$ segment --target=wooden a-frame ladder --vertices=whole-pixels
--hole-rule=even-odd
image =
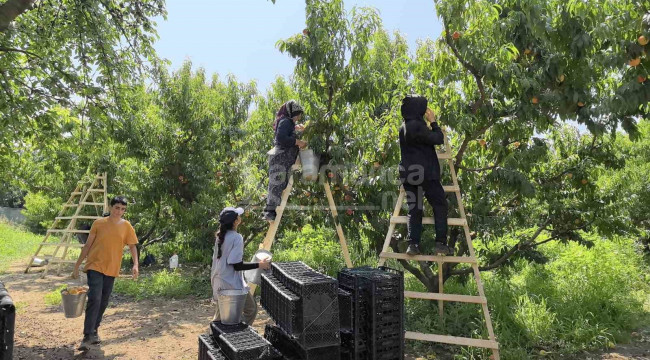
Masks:
[[[28,273],[31,268],[35,258],[39,257],[48,260],[42,273],[42,277],[46,276],[50,265],[57,264],[57,275],[61,273],[62,265],[66,263],[71,264],[76,263],[76,259],[66,259],[69,248],[81,248],[85,245],[79,244],[76,240],[75,235],[79,233],[84,233],[89,234],[91,230],[81,230],[77,229],[77,220],[94,220],[102,218],[103,213],[108,211],[107,186],[107,173],[86,176],[77,183],[76,187],[62,207],[51,226],[48,230],[43,241],[39,246],[35,253],[30,259],[24,273]],[[83,215],[82,209],[87,206],[94,207],[96,216]],[[39,256],[43,248],[52,246],[56,247],[51,255]],[[61,238],[56,242],[47,242],[48,238],[53,234],[62,234]],[[70,212],[68,208],[74,208],[74,213],[70,216],[63,216]]]
[[[457,201],[460,218],[448,218],[448,226],[463,226],[469,252],[469,256],[454,256],[422,255],[411,256],[404,253],[389,252],[390,244],[396,224],[404,224],[408,223],[408,216],[399,216],[405,196],[405,190],[400,186],[400,192],[391,218],[389,227],[382,250],[380,254],[379,266],[383,265],[387,259],[395,259],[436,262],[438,266],[439,286],[439,293],[405,291],[405,298],[437,300],[440,319],[443,317],[443,301],[481,304],[489,337],[489,340],[432,334],[427,334],[407,331],[404,338],[409,339],[492,349],[494,359],[499,360],[499,346],[494,333],[481,278],[477,260],[474,249],[458,183],[450,145],[445,132],[444,137],[445,151],[437,154],[440,161],[447,160],[453,184],[449,186],[443,186],[445,192],[455,193]],[[443,290],[443,274],[441,270],[444,263],[471,263],[479,295],[474,296],[451,294],[445,294]],[[424,217],[422,224],[434,224],[434,217]]]
[[[275,239],[276,234],[290,195],[293,187],[294,179],[293,172],[300,167],[300,157],[298,157],[290,172],[288,184],[282,194],[281,203],[276,209],[276,216],[275,221],[271,222],[264,239],[262,243],[260,244],[259,249],[270,250]],[[346,240],[340,223],[338,219],[338,213],[330,187],[328,179],[324,179],[323,183],[326,195],[333,219],[341,247],[342,253],[347,267],[352,268],[353,267],[349,253]],[[254,293],[256,286],[255,284],[249,284],[252,293]]]

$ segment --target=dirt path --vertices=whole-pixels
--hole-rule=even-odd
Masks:
[[[136,301],[114,294],[99,331],[103,344],[85,353],[76,350],[82,337],[83,317],[72,319],[65,319],[61,306],[49,306],[45,304],[44,296],[60,285],[68,282],[67,278],[48,275],[46,279],[41,279],[39,274],[23,274],[20,266],[14,266],[0,278],[5,284],[18,308],[16,322],[14,359],[28,360],[41,359],[53,360],[76,359],[132,359],[136,360],[165,359],[196,359],[198,349],[197,336],[207,331],[215,309],[209,301],[192,298],[180,300],[164,300],[160,299]],[[263,328],[269,318],[262,309],[254,325],[257,331],[263,333]]]
[[[65,277],[49,276],[42,280],[39,274],[23,274],[21,264],[11,266],[8,273],[0,277],[7,287],[17,307],[14,360],[37,360],[98,359],[169,360],[197,359],[197,335],[207,332],[215,308],[208,300],[192,298],[180,300],[166,300],[160,299],[137,301],[114,294],[99,331],[103,342],[101,347],[96,347],[85,353],[76,350],[82,336],[83,318],[65,319],[61,306],[47,306],[43,296],[70,280]],[[610,352],[602,354],[591,354],[576,358],[587,360],[650,360],[650,328],[635,333],[632,344],[619,345]],[[263,333],[264,326],[270,319],[260,306],[260,312],[254,326],[259,333]],[[451,359],[454,357],[442,355],[447,351],[442,351],[433,359]],[[416,357],[406,357],[411,360]]]

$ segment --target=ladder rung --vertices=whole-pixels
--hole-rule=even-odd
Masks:
[[[61,247],[65,247],[66,245],[67,244],[61,243],[42,243],[39,245],[48,246],[53,246],[60,245]],[[84,244],[70,243],[68,244],[67,245],[68,247],[79,248],[83,248]]]
[[[83,193],[81,192],[73,192],[70,194],[74,196],[75,195],[80,195]]]
[[[103,192],[106,190],[102,189],[90,189],[86,191],[90,192]]]
[[[81,202],[80,205],[91,205],[100,206],[104,206],[104,203],[100,203],[88,202]]]
[[[453,157],[451,153],[443,152],[437,152],[437,155],[438,159],[452,159]]]
[[[73,264],[77,262],[77,260],[73,260],[55,259],[51,259],[49,262],[50,264],[55,263],[73,263]]]
[[[444,191],[447,192],[456,192],[460,190],[459,186],[449,185],[445,185],[447,186],[443,186]]]
[[[52,233],[90,233],[90,230],[78,230],[74,229],[70,230],[66,229],[49,229],[51,230],[47,230],[47,232]]]
[[[408,298],[420,299],[435,300],[439,300],[455,302],[471,303],[482,304],[487,304],[486,298],[478,296],[463,295],[455,294],[447,294],[419,292],[409,291],[405,291],[404,296]]]
[[[99,216],[90,216],[81,215],[77,216],[73,216],[57,217],[55,219],[63,220],[78,219],[100,219],[103,217]]]
[[[63,207],[76,207],[79,205],[77,204],[64,204]]]
[[[466,220],[461,218],[448,218],[448,225],[453,226],[463,226],[466,224]],[[396,224],[404,224],[408,223],[408,216],[392,216],[390,222]],[[434,217],[424,217],[422,220],[422,224],[434,224]]]
[[[450,256],[428,255],[418,255],[412,256],[404,253],[382,252],[379,257],[382,258],[387,258],[408,260],[423,261],[439,262],[452,263],[471,263],[469,264],[477,263],[476,258],[467,256],[457,257],[459,256]]]
[[[480,339],[469,338],[450,336],[446,335],[426,334],[414,332],[406,331],[405,336],[406,339],[435,342],[442,343],[465,346],[472,346],[493,349],[498,349],[499,347],[496,341]]]

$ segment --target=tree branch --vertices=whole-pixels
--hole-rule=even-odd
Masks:
[[[462,58],[457,48],[453,45],[453,40],[449,32],[449,25],[445,17],[441,16],[444,25],[445,31],[445,40],[447,44],[451,49],[455,56],[466,70],[471,73],[474,77],[476,81],[480,94],[480,99],[472,105],[472,111],[475,115],[477,113],[479,108],[485,103],[486,96],[485,89],[480,72],[471,64]]]
[[[479,271],[486,271],[491,270],[500,266],[510,258],[516,253],[522,250],[522,246],[525,247],[531,247],[531,245],[534,245],[534,241],[551,222],[551,218],[547,218],[544,223],[540,225],[534,234],[528,239],[522,240],[514,246],[512,247],[503,255],[493,263],[487,266],[479,267]],[[450,276],[455,275],[469,274],[473,272],[473,268],[468,268],[450,272]]]
[[[0,32],[4,32],[8,29],[11,22],[15,20],[18,16],[30,9],[36,0],[9,0],[0,6]]]

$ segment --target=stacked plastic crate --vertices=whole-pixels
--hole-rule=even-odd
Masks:
[[[2,283],[0,281],[0,360],[11,360],[13,357],[14,336],[15,320],[15,307],[12,299]]]
[[[276,326],[268,326],[265,332],[265,338],[286,357],[308,360],[316,360],[320,359],[335,360],[339,359],[340,354],[339,291],[336,279],[317,272],[301,262],[272,263],[272,274],[262,274],[261,291],[261,305],[276,322]]]
[[[226,325],[216,321],[210,324],[211,330],[210,334],[203,335],[199,336],[199,360],[274,360],[283,358],[279,354],[271,345],[271,344],[249,326],[245,324]]]
[[[376,268],[364,267],[342,270],[338,277],[341,292],[339,296],[341,300],[341,314],[348,314],[351,324],[350,328],[341,328],[342,351],[341,358],[353,360],[402,360],[404,353],[404,286],[403,273],[399,271],[385,267]]]

